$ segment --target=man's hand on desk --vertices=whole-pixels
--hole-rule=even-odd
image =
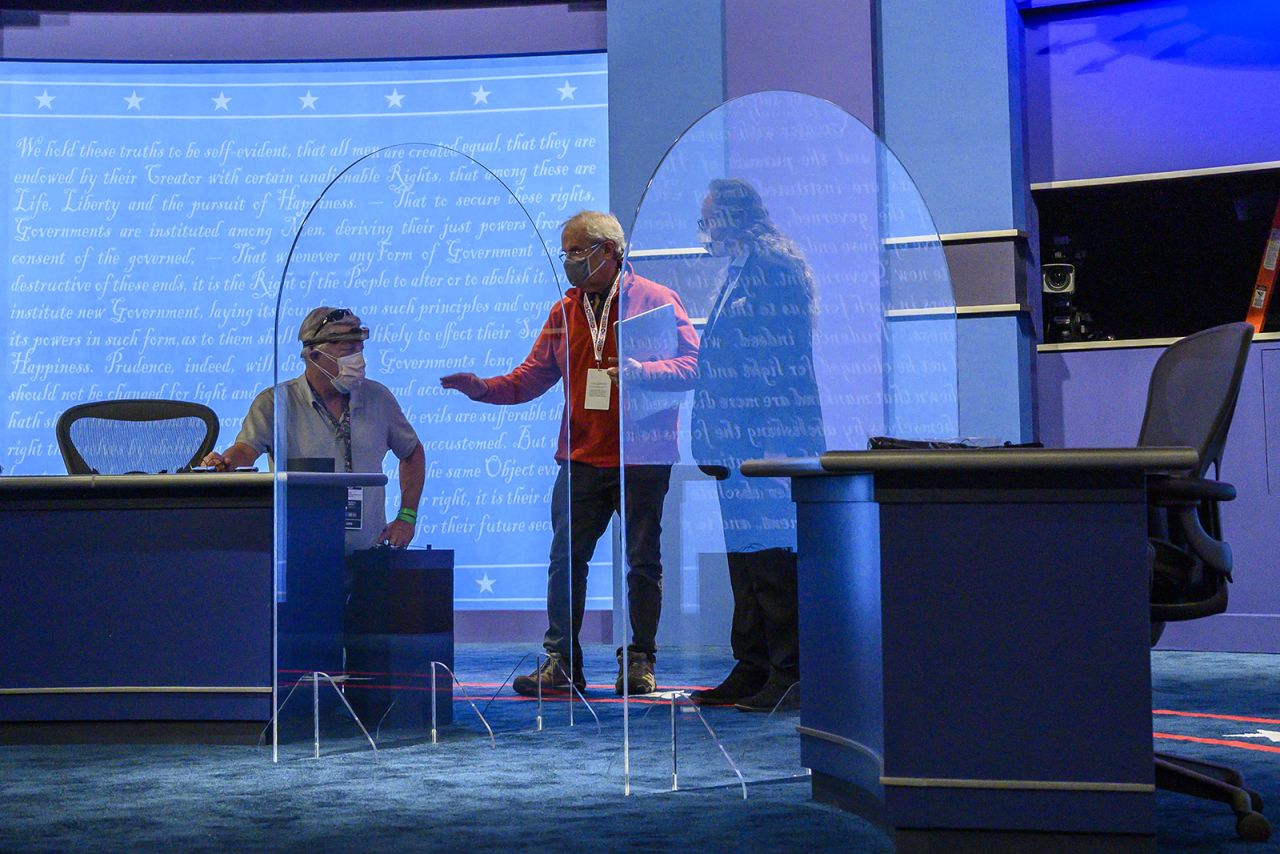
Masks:
[[[217,452],[209,452],[201,461],[200,466],[209,467],[220,472],[231,470],[232,466],[225,456]]]
[[[205,455],[200,464],[220,472],[233,471],[238,468],[251,466],[260,454],[253,447],[245,443],[237,442],[226,449],[224,453],[213,451]]]
[[[398,519],[392,521],[386,525],[376,540],[377,544],[387,544],[394,548],[406,548],[414,536],[414,525]]]

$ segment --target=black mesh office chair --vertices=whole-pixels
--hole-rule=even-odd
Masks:
[[[1151,378],[1146,411],[1138,442],[1140,446],[1193,446],[1200,454],[1200,467],[1194,472],[1153,475],[1148,480],[1150,524],[1152,646],[1159,639],[1166,622],[1206,617],[1226,611],[1233,561],[1229,545],[1222,540],[1218,503],[1235,499],[1235,488],[1229,484],[1205,478],[1211,465],[1217,477],[1254,329],[1248,323],[1234,323],[1207,329],[1176,342],[1157,361]],[[1236,814],[1238,835],[1249,841],[1264,841],[1270,837],[1270,825],[1260,811],[1263,803],[1257,793],[1244,787],[1242,776],[1232,768],[1156,752],[1155,781],[1160,788],[1229,804]]]
[[[197,464],[215,445],[219,432],[217,416],[209,407],[196,403],[167,400],[131,399],[88,403],[75,406],[61,414],[56,426],[57,441],[68,473],[73,475],[175,472]]]

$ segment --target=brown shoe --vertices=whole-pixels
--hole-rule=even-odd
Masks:
[[[653,661],[647,653],[628,650],[625,668],[627,695],[649,694],[657,690],[656,679],[654,672]],[[624,668],[621,649],[617,654],[619,669],[615,687],[618,695],[623,695]]]
[[[526,696],[537,696],[540,683],[542,694],[561,694],[570,693],[571,683],[566,666],[561,656],[555,653],[548,653],[542,665],[529,674],[516,677],[512,682],[512,686],[516,693]],[[572,684],[580,693],[586,690],[586,682],[582,672],[580,663],[575,662],[575,673]]]

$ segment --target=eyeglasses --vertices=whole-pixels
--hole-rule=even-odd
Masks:
[[[720,213],[709,219],[705,218],[699,218],[696,223],[698,230],[705,232],[709,232],[712,227],[725,228],[732,228],[735,224],[731,216],[724,213]]]
[[[593,244],[585,249],[576,249],[558,252],[561,261],[570,260],[576,261],[584,259],[588,257],[604,243],[603,242]]]

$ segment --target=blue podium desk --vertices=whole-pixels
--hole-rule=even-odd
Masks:
[[[831,452],[816,460],[758,460],[742,465],[746,475],[790,477],[797,514],[803,704],[800,731],[803,764],[812,770],[814,796],[880,821],[896,834],[899,850],[961,850],[981,839],[981,851],[1028,849],[1027,833],[1105,834],[1108,850],[1155,850],[1149,649],[1149,586],[1145,473],[1195,469],[1197,454],[1190,448],[1024,449]]]
[[[355,552],[346,559],[351,580],[345,620],[346,673],[361,679],[349,684],[347,694],[355,712],[363,721],[376,722],[382,730],[426,731],[432,724],[431,662],[440,662],[450,669],[438,671],[434,688],[436,725],[445,726],[452,722],[454,651],[453,549],[373,549]]]
[[[130,738],[146,725],[182,736],[195,722],[220,723],[223,731],[261,729],[272,709],[274,482],[270,473],[196,473],[171,475],[0,477],[0,612],[0,721],[7,737],[40,730],[23,724],[81,722],[82,736],[109,738],[121,729]],[[348,486],[385,484],[383,474],[330,474],[283,473],[287,513],[287,591],[279,607],[281,669],[341,667],[340,637],[342,621],[343,519]]]

